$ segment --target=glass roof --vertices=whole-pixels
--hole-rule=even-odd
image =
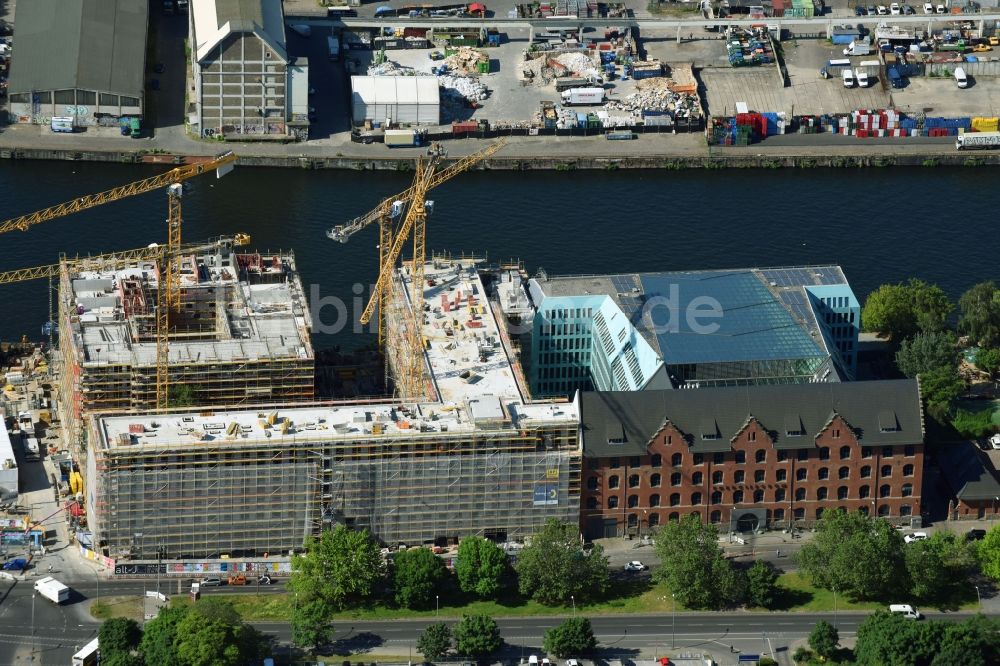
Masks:
[[[760,279],[753,272],[699,271],[640,275],[646,303],[659,295],[669,307],[649,307],[645,324],[654,326],[650,332],[657,342],[666,365],[825,357],[825,353]],[[703,314],[710,311],[708,304],[719,303],[723,316],[716,318],[702,316],[691,320],[688,311]],[[710,333],[692,331],[691,323],[696,327],[717,324],[717,329]]]

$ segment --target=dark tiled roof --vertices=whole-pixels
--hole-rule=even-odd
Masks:
[[[914,379],[864,382],[769,385],[660,391],[613,392],[589,392],[582,395],[582,415],[585,455],[596,457],[643,454],[650,439],[669,421],[689,438],[692,450],[706,452],[730,450],[730,441],[752,417],[769,431],[778,449],[797,449],[815,446],[815,438],[837,413],[854,428],[863,444],[873,446],[918,443],[923,441],[923,424],[918,385]]]
[[[147,32],[148,4],[147,0],[32,0],[18,4],[17,10],[9,93],[18,93],[76,88],[113,93],[136,97],[142,97]]]
[[[988,456],[980,452],[972,442],[965,442],[942,448],[938,453],[941,463],[941,468],[957,498],[964,500],[994,500],[1000,496],[1000,485],[994,476]]]

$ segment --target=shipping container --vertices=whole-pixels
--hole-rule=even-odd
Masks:
[[[403,147],[419,145],[419,135],[415,130],[409,129],[384,130],[384,142],[387,147]]]

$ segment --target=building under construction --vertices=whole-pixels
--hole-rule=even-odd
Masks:
[[[305,536],[336,524],[368,529],[385,544],[452,543],[469,534],[504,540],[531,535],[550,517],[569,523],[579,519],[581,455],[578,401],[531,402],[503,329],[494,318],[474,263],[437,260],[426,266],[428,314],[422,324],[424,377],[430,394],[422,399],[313,405],[276,410],[242,410],[91,418],[87,494],[88,521],[97,545],[110,557],[139,559],[161,553],[168,558],[257,555],[301,548]],[[411,319],[402,303],[392,315]],[[391,340],[392,327],[407,325],[396,319],[389,322]]]
[[[224,405],[230,408],[245,404],[280,403],[311,399],[314,395],[314,355],[310,340],[311,318],[292,254],[240,252],[224,243],[181,254],[179,261],[180,308],[170,315],[168,335],[170,401],[175,404]],[[162,285],[160,261],[153,259],[106,267],[64,262],[60,270],[58,320],[63,368],[61,390],[64,422],[74,428],[84,415],[99,413],[150,413],[156,406],[157,344],[157,290]]]

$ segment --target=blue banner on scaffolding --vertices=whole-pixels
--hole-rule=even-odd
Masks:
[[[534,488],[533,505],[558,505],[558,484],[536,484]]]

